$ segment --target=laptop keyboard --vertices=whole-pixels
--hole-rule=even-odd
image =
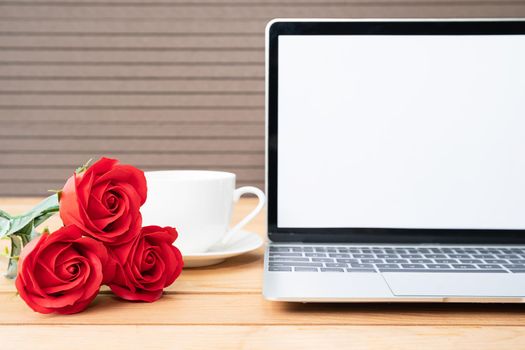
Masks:
[[[435,272],[458,273],[525,273],[525,248],[519,247],[514,248],[470,247],[400,247],[333,246],[307,245],[273,245],[269,247],[268,270],[274,272],[368,272],[376,273],[387,272]]]

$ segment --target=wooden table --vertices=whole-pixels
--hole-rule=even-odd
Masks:
[[[192,348],[225,349],[239,348],[252,349],[310,348],[395,349],[407,348],[422,349],[474,348],[479,349],[525,349],[525,306],[519,305],[382,304],[312,304],[280,303],[265,301],[261,295],[263,249],[232,259],[219,265],[206,268],[184,270],[181,276],[167,291],[162,299],[152,304],[124,302],[116,298],[105,288],[86,312],[68,316],[38,314],[29,309],[16,294],[12,282],[0,277],[0,342],[2,349],[44,348],[49,349],[153,349],[164,348],[175,349]],[[39,200],[29,198],[2,198],[0,208],[14,214],[25,211]],[[242,199],[234,212],[235,220],[247,213],[255,203],[250,199]],[[265,218],[261,214],[247,228],[263,235]],[[52,230],[60,224],[57,217],[47,222]],[[5,271],[5,259],[1,268]]]

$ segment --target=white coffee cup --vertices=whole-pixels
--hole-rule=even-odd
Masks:
[[[235,189],[236,176],[232,173],[215,171],[183,170],[176,170],[172,171],[154,171],[145,173],[148,187],[147,199],[141,210],[144,225],[171,226],[176,228],[179,234],[176,244],[183,254],[203,253],[213,246],[220,244],[227,244],[237,232],[257,215],[265,205],[266,198],[263,192],[255,187],[248,186]],[[255,209],[231,229],[229,229],[233,205],[243,194],[253,194],[257,196],[259,201]]]

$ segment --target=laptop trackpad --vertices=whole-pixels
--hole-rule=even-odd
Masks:
[[[477,273],[408,273],[384,273],[382,274],[394,295],[399,296],[482,296],[492,296],[525,297],[525,274]]]

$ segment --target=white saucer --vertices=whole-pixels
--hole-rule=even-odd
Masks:
[[[183,254],[184,264],[184,268],[200,267],[214,265],[222,262],[227,258],[240,255],[257,249],[262,246],[263,241],[258,234],[251,232],[240,230],[230,242],[227,245],[211,247],[208,251],[203,253]]]

